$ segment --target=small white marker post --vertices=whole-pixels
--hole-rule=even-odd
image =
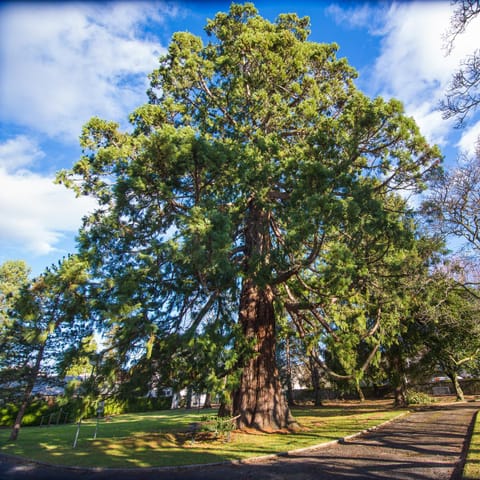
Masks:
[[[102,415],[103,417],[104,407],[104,401],[100,401],[97,410],[97,414],[96,425],[94,434],[93,439],[95,440],[97,437],[98,428],[99,424],[99,420]]]
[[[77,446],[77,443],[79,435],[80,428],[81,422],[81,417],[77,424],[77,428],[74,440],[73,446],[74,450]]]

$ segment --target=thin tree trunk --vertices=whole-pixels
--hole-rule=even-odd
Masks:
[[[233,415],[239,415],[238,426],[242,428],[254,428],[266,431],[273,431],[278,429],[295,427],[296,423],[292,416],[282,389],[276,364],[275,351],[275,319],[273,303],[273,294],[270,288],[261,289],[250,280],[246,280],[243,285],[240,303],[240,320],[246,340],[254,340],[254,354],[247,360],[242,372],[239,386],[234,395],[233,408]]]
[[[361,402],[363,403],[365,401],[365,397],[361,387],[360,384],[360,379],[356,378],[355,379],[355,388],[360,401]]]
[[[193,394],[192,387],[188,386],[190,387],[187,387],[186,398],[186,404],[185,408],[187,409],[191,409],[192,407],[192,398]]]
[[[21,426],[22,421],[32,393],[34,387],[39,373],[45,347],[45,341],[40,346],[37,355],[35,363],[28,381],[18,413],[10,434],[9,441],[15,441],[18,437]]]
[[[222,401],[220,404],[219,409],[217,415],[219,417],[231,417],[233,413],[232,406],[232,402]]]
[[[16,441],[20,430],[22,421],[27,407],[32,389],[26,389],[23,400],[21,404],[13,427],[9,439],[11,441]]]
[[[223,381],[224,389],[220,396],[220,402],[219,409],[217,415],[219,417],[231,417],[233,412],[232,407],[233,409],[232,402],[232,395],[231,391],[227,390],[227,386],[228,382],[227,377],[224,377]]]
[[[406,394],[406,390],[405,371],[401,356],[399,347],[397,346],[392,349],[391,364],[391,379],[393,384],[394,390],[394,407],[405,407],[407,404]]]
[[[204,404],[203,407],[204,409],[208,409],[212,407],[211,402],[211,393],[209,392],[207,392],[205,398]]]
[[[394,406],[397,407],[405,407],[407,403],[404,388],[400,385],[395,385],[394,388]]]
[[[456,400],[459,401],[464,401],[464,393],[460,385],[458,377],[456,373],[452,372],[447,374],[450,379],[451,379],[456,396]]]
[[[309,361],[310,363],[311,378],[314,391],[314,406],[322,406],[321,390],[320,379],[320,372],[318,367],[316,363],[310,355]]]
[[[290,350],[290,342],[288,336],[286,339],[285,354],[286,352],[286,374],[287,376],[286,381],[286,385],[287,389],[286,394],[288,404],[290,407],[295,405],[294,394],[293,396],[292,373],[291,361]]]

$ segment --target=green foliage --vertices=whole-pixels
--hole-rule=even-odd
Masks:
[[[243,305],[245,289],[252,285],[258,293],[270,292],[277,316],[288,315],[309,350],[337,336],[336,355],[349,375],[361,376],[366,355],[354,353],[359,344],[372,351],[397,330],[393,308],[384,314],[389,282],[411,245],[416,232],[406,202],[398,192],[423,190],[426,180],[437,170],[441,156],[437,148],[429,146],[399,101],[368,98],[353,85],[357,74],[345,59],[336,58],[337,45],[308,42],[309,20],[293,14],[280,15],[274,23],[262,18],[252,4],[232,4],[228,13],[219,13],[207,23],[208,43],[187,32],[177,32],[150,77],[149,102],[131,114],[132,130],[123,133],[115,123],[93,118],[84,126],[81,137],[82,157],[70,171],[58,174],[58,180],[82,195],[93,196],[100,207],[86,219],[79,237],[81,251],[89,261],[93,276],[105,285],[96,297],[96,315],[111,338],[111,357],[121,369],[133,364],[147,375],[147,363],[166,356],[169,336],[179,340],[172,358],[182,372],[182,380],[218,390],[223,380],[235,379],[261,339],[245,332],[255,332],[256,325],[231,326],[247,312],[261,312],[260,305]],[[194,368],[196,361],[206,373],[203,377]],[[262,353],[274,357],[274,348]],[[383,328],[374,328],[379,317]],[[269,385],[281,385],[272,378]]]
[[[126,413],[147,412],[152,411],[169,409],[171,405],[171,397],[148,398],[142,397],[133,397],[128,399],[108,398],[104,400],[103,416],[119,415]],[[71,417],[77,421],[82,418],[92,418],[97,417],[99,402],[98,398],[93,401],[85,398],[71,398],[58,401],[58,405],[71,413]]]
[[[81,398],[70,399],[60,397],[54,403],[38,399],[31,402],[28,406],[22,422],[22,426],[31,426],[40,425],[44,416],[44,424],[48,422],[48,417],[52,414],[57,414],[61,409],[68,414],[68,423],[77,421],[81,418],[95,418],[97,415],[98,401],[94,402],[87,402]],[[152,411],[169,409],[171,405],[171,397],[149,398],[139,397],[136,397],[125,400],[110,398],[105,401],[104,410],[104,416],[117,415],[127,413],[147,412]],[[8,403],[0,406],[0,426],[11,427],[15,421],[19,408],[18,404],[12,403]],[[62,424],[65,418],[62,416]]]
[[[232,418],[224,417],[220,417],[216,415],[206,415],[201,417],[200,430],[206,432],[211,432],[215,434],[215,437],[222,437],[226,439],[230,439],[230,435],[232,431],[236,429],[236,422]]]
[[[92,370],[92,364],[95,360],[98,346],[93,335],[89,335],[80,339],[80,343],[72,345],[64,351],[62,356],[58,363],[57,368],[60,375],[67,376],[76,376],[89,374]]]
[[[42,416],[49,415],[59,409],[49,404],[46,400],[40,400],[38,399],[31,402],[27,408],[23,420],[23,425],[26,426],[40,425]],[[7,403],[0,406],[0,426],[11,427],[15,420],[18,413],[19,407],[18,403]]]
[[[30,269],[24,261],[14,261],[10,260],[3,263],[0,267],[0,301],[2,320],[3,320],[9,316],[8,308],[12,306],[22,287],[28,283],[28,277],[30,273]]]
[[[18,320],[15,315],[14,310],[16,304],[24,288],[28,285],[30,269],[24,261],[6,261],[0,267],[0,379],[0,385],[9,384],[15,368],[20,364],[25,363],[26,350],[24,340],[22,335],[18,328]]]
[[[477,412],[475,417],[475,421],[472,434],[469,445],[468,450],[466,461],[463,471],[462,480],[472,480],[480,478],[480,417]]]
[[[406,399],[407,405],[420,405],[429,404],[435,402],[435,399],[433,398],[429,395],[425,393],[411,390],[407,390],[406,395]]]
[[[288,435],[282,432],[257,435],[233,431],[230,443],[220,440],[204,442],[199,438],[194,445],[185,445],[189,423],[198,422],[206,413],[197,410],[167,411],[116,416],[109,421],[100,423],[97,439],[93,441],[96,419],[83,422],[80,431],[79,444],[76,449],[71,449],[76,427],[71,425],[48,428],[25,429],[21,442],[13,443],[6,441],[5,431],[0,430],[0,451],[55,465],[68,465],[100,468],[105,467],[130,468],[134,465],[143,467],[176,466],[236,460],[312,446],[321,442],[328,442],[375,426],[398,416],[401,412],[383,407],[350,405],[341,407],[329,406],[321,408],[303,408],[295,411],[296,416],[305,428]]]
[[[431,281],[426,288],[425,300],[416,313],[417,327],[422,338],[425,350],[422,362],[425,367],[433,371],[438,368],[453,380],[463,371],[473,367],[480,355],[480,339],[479,298],[476,293],[464,288],[455,281],[449,273],[439,270],[432,275]]]

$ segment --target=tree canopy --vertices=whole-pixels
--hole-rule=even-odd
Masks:
[[[58,357],[58,352],[73,342],[78,341],[87,334],[92,332],[88,304],[86,263],[77,257],[72,255],[50,268],[37,278],[30,281],[24,281],[23,274],[20,275],[21,287],[16,293],[9,312],[8,347],[14,354],[8,360],[8,367],[16,384],[15,389],[21,392],[22,401],[10,436],[10,440],[16,440],[20,430],[22,419],[38,377],[42,370],[46,370],[46,360]]]
[[[427,144],[412,118],[405,116],[400,101],[368,98],[354,86],[356,73],[346,60],[336,56],[338,45],[309,42],[309,19],[292,14],[280,15],[274,23],[262,18],[252,4],[232,5],[228,13],[219,13],[207,23],[208,44],[189,32],[177,32],[173,37],[167,52],[150,76],[149,102],[131,114],[132,131],[121,131],[116,123],[94,118],[85,125],[80,139],[84,154],[69,172],[60,172],[58,181],[98,200],[98,209],[85,220],[79,240],[82,253],[90,259],[94,276],[103,282],[104,313],[116,326],[126,348],[147,351],[150,339],[180,332],[186,339],[210,323],[236,324],[235,345],[241,374],[233,396],[233,413],[239,416],[239,426],[272,429],[288,427],[294,423],[282,393],[275,360],[276,318],[289,313],[298,325],[313,324],[331,333],[330,320],[324,316],[333,298],[355,305],[368,293],[375,272],[387,253],[407,245],[412,232],[408,225],[408,207],[400,194],[419,190],[441,161],[438,149]],[[358,322],[358,315],[343,318],[345,322]]]

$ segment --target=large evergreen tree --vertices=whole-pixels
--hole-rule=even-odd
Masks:
[[[354,87],[355,72],[345,59],[336,58],[337,45],[308,42],[309,20],[292,14],[280,15],[274,24],[262,18],[252,4],[232,5],[228,13],[220,13],[205,26],[210,42],[186,32],[175,33],[166,54],[150,78],[149,103],[138,108],[131,116],[132,132],[121,132],[115,123],[93,118],[84,128],[80,141],[85,154],[70,172],[60,173],[59,180],[82,194],[97,197],[99,208],[86,220],[80,238],[81,250],[91,258],[97,278],[105,278],[105,298],[119,325],[119,336],[146,348],[151,335],[163,336],[176,331],[187,337],[209,322],[236,320],[240,328],[235,342],[241,376],[233,398],[234,415],[239,415],[239,426],[269,430],[291,426],[294,422],[283,395],[275,361],[276,315],[284,315],[287,302],[291,313],[306,312],[317,322],[329,292],[321,291],[319,277],[326,275],[325,263],[335,262],[335,256],[349,256],[346,248],[336,248],[337,243],[361,231],[379,232],[371,241],[378,244],[378,255],[394,241],[399,228],[398,215],[392,215],[390,198],[402,191],[421,188],[422,179],[440,161],[437,149],[429,147],[412,119],[405,116],[398,100],[369,99]],[[309,292],[308,298],[295,298],[298,285]],[[367,268],[376,258],[371,249],[364,263]]]

